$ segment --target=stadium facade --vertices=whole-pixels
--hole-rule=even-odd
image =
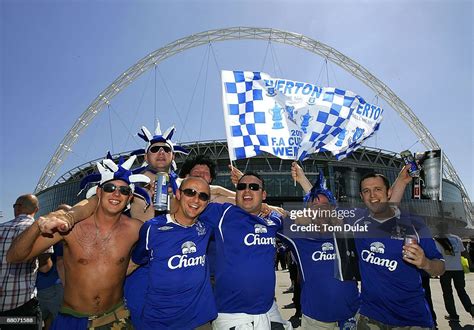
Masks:
[[[332,190],[339,202],[359,203],[359,180],[366,173],[375,171],[386,175],[391,182],[395,180],[403,164],[397,153],[379,149],[361,147],[348,157],[339,162],[329,153],[313,154],[310,159],[303,162],[302,167],[312,183],[321,169],[327,179],[328,188]],[[288,209],[301,207],[304,194],[299,185],[295,186],[290,173],[292,160],[284,160],[267,154],[237,161],[234,163],[240,170],[257,172],[264,177],[268,196],[267,202],[274,205],[278,205]],[[433,200],[412,200],[409,189],[404,193],[404,205],[429,219],[428,223],[432,227],[439,221],[445,220],[451,222],[453,227],[464,228],[467,223],[462,201],[461,189],[453,183],[443,179],[442,186],[442,202]],[[80,182],[83,177],[95,171],[95,163],[102,159],[97,159],[81,165],[70,170],[57,179],[54,185],[38,193],[42,214],[52,211],[61,203],[74,204],[84,198],[85,191],[78,195]],[[218,174],[213,184],[219,185],[233,189],[230,179],[228,167],[230,163],[226,141],[206,141],[181,144],[191,152],[188,157],[177,153],[176,162],[179,168],[186,158],[197,154],[206,154],[217,163]],[[143,156],[139,156],[133,167],[141,166],[143,162]],[[117,161],[120,156],[128,157],[129,152],[112,155]]]

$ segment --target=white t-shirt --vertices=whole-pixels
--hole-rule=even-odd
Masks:
[[[458,236],[451,234],[447,234],[446,236],[451,243],[453,247],[454,255],[446,254],[442,246],[436,241],[436,245],[439,251],[443,254],[445,261],[445,267],[446,271],[458,271],[463,269],[461,262],[461,252],[465,251],[465,249],[460,238]]]

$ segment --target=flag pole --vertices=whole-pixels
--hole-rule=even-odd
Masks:
[[[294,187],[296,187],[297,186],[296,177],[294,180]],[[295,160],[295,162],[298,162],[298,158],[296,155]]]
[[[234,168],[233,160],[231,159],[230,158],[230,164],[231,173],[230,175],[232,180],[232,175]],[[233,185],[236,186],[236,184]]]

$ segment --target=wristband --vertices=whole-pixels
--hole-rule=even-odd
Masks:
[[[70,229],[74,226],[75,222],[73,215],[69,212],[66,212],[65,215],[67,219],[66,220],[68,223],[70,227]]]

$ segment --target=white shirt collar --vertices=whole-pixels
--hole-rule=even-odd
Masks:
[[[369,217],[378,222],[381,223],[391,219],[394,218],[400,219],[401,212],[399,208],[396,206],[390,206],[394,213],[393,215],[387,218],[383,219],[379,219],[375,218],[371,215],[369,215]]]

